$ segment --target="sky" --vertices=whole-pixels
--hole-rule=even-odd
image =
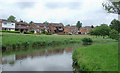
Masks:
[[[96,26],[102,24],[110,24],[110,22],[114,19],[118,19],[118,15],[117,14],[107,13],[107,11],[102,7],[102,3],[107,1],[105,0],[0,0],[0,19],[6,19],[11,15],[15,16],[17,20],[23,20],[27,22],[33,21],[34,22],[39,23],[47,21],[51,23],[51,22],[56,23],[63,23],[64,25],[71,24],[69,25],[74,25],[79,21],[81,22],[83,26],[89,26],[93,25]]]

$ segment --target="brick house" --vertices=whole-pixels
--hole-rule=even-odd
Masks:
[[[29,24],[25,22],[16,22],[15,25],[15,31],[18,31],[23,32],[28,31]]]
[[[6,30],[11,31],[15,31],[15,22],[11,22],[7,20],[3,19],[0,19],[0,30]]]
[[[44,30],[48,32],[50,32],[50,29],[48,24],[38,23],[37,23],[30,24],[30,28],[29,26],[28,29],[29,31],[33,29],[35,32],[36,33],[42,33],[43,29]]]
[[[63,28],[63,24],[61,23],[49,23],[49,26],[51,34],[63,32],[64,31]]]
[[[92,29],[91,26],[84,26],[86,27],[81,27],[79,30],[80,34],[84,35],[88,34],[91,29]]]
[[[78,34],[78,28],[75,26],[66,26],[64,29],[65,34]]]

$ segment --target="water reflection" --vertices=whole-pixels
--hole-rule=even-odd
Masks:
[[[61,48],[63,49],[59,48],[61,49],[52,49],[42,50],[32,53],[28,54],[12,55],[6,56],[2,58],[3,67],[3,71],[73,71],[72,64],[72,54],[73,48]]]

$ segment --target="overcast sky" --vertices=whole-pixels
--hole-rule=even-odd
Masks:
[[[64,24],[65,25],[69,24],[74,25],[78,22],[76,21],[81,21],[83,24],[83,26],[96,25],[94,26],[99,25],[104,23],[106,24],[110,24],[111,20],[116,19],[118,19],[118,15],[114,14],[110,14],[106,12],[102,6],[102,3],[106,1],[104,0],[0,0],[0,19],[6,19],[11,15],[15,16],[19,21],[21,19],[28,22],[32,21],[37,22],[42,22],[46,21],[51,22],[60,22]]]

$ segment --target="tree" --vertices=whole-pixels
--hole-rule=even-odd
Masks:
[[[120,21],[115,19],[111,21],[110,28],[113,29],[114,29],[120,33]]]
[[[79,20],[76,25],[79,31],[80,27],[82,27],[82,24]]]
[[[100,24],[102,25],[95,28],[95,29],[90,31],[90,35],[95,35],[96,37],[99,36],[103,36],[103,38],[106,36],[108,36],[110,31],[110,27],[106,24]]]
[[[91,24],[91,28],[94,28],[93,24],[92,26]]]
[[[31,29],[30,32],[33,33],[36,31],[33,29]]]
[[[115,13],[120,15],[120,1],[117,2],[116,0],[116,2],[110,1],[110,3],[102,3],[102,4],[105,9],[106,10],[110,13]]]
[[[30,20],[29,24],[33,24],[35,22],[31,21]]]
[[[65,26],[70,26],[70,24],[69,24]]]
[[[110,32],[109,38],[110,36],[110,38],[118,40],[119,38],[118,33],[119,32],[114,29],[113,28]]]
[[[7,20],[10,21],[15,21],[16,23],[16,18],[15,17],[11,15],[12,16],[9,16]]]
[[[46,21],[44,22],[42,23],[44,24],[48,24],[50,23]]]

